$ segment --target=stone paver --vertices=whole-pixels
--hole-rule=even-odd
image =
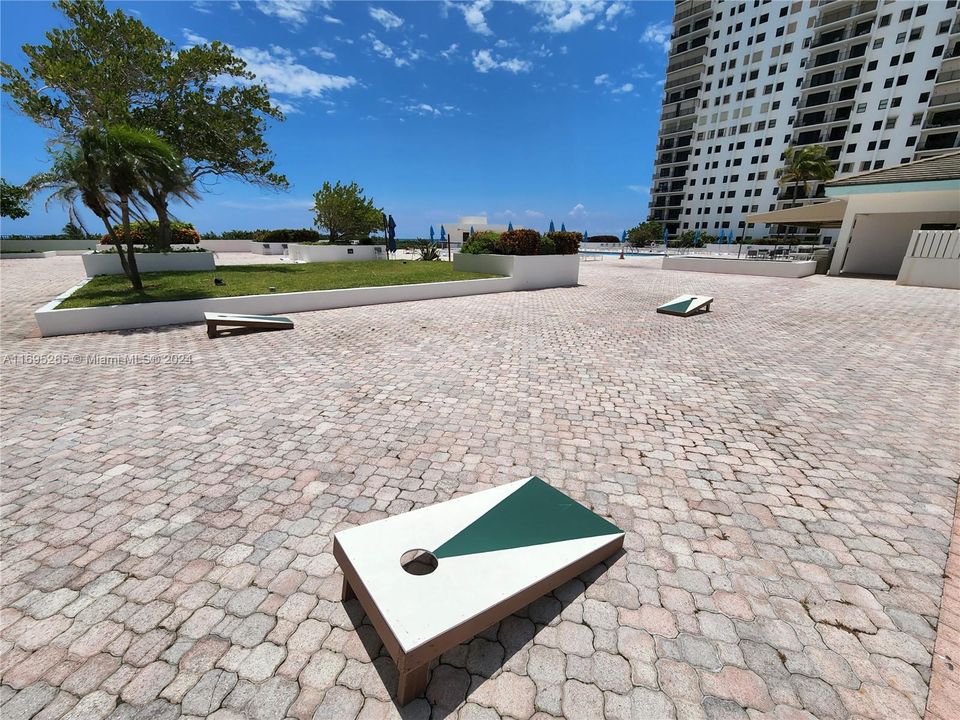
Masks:
[[[341,604],[331,537],[338,530],[537,473],[626,529],[625,552],[449,653],[434,667],[426,696],[404,709],[404,718],[626,718],[949,718],[957,705],[960,622],[956,527],[960,305],[956,292],[898,286],[884,281],[814,277],[799,281],[660,271],[654,259],[584,263],[578,288],[298,314],[295,331],[207,339],[200,325],[45,339],[37,338],[32,311],[83,277],[79,257],[0,262],[3,354],[0,634],[0,713],[5,717],[395,718],[396,670],[356,603]],[[690,320],[654,314],[653,307],[682,292],[714,295],[713,312]],[[253,263],[264,258],[236,255],[230,263]],[[132,356],[159,358],[148,365],[129,363]]]

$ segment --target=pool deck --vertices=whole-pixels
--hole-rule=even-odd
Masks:
[[[578,718],[844,718],[952,720],[960,703],[960,529],[957,525],[957,479],[960,472],[960,296],[956,291],[896,286],[892,281],[812,276],[800,280],[659,270],[659,257],[582,264],[579,287],[299,313],[294,331],[207,338],[202,324],[42,339],[31,313],[84,276],[79,257],[0,261],[3,356],[0,633],[0,711],[4,718],[425,718],[466,720]],[[332,554],[333,532],[536,474],[626,530],[624,551],[441,657],[422,699],[397,709],[395,668],[355,601],[340,603],[341,576]],[[712,312],[685,319],[654,313],[655,306],[684,293],[714,296]],[[276,262],[273,258],[237,255],[228,262]]]

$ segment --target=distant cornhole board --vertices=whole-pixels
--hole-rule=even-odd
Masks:
[[[685,317],[703,312],[708,312],[713,301],[714,297],[689,295],[683,295],[673,299],[657,308],[657,312],[667,314]]]
[[[399,669],[397,700],[403,706],[425,691],[431,661],[617,552],[624,543],[623,531],[536,477],[526,479],[336,533],[333,553],[344,574],[343,599],[357,598]]]
[[[206,322],[208,338],[216,338],[219,326],[263,329],[293,329],[294,325],[293,321],[284,317],[275,316],[245,315],[224,313],[204,312],[204,318]]]

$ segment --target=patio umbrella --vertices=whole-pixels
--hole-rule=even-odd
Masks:
[[[621,243],[625,243],[627,239],[627,233],[625,229],[622,233],[621,238]]]
[[[474,235],[474,228],[471,224],[469,232],[471,237]]]
[[[587,231],[585,230],[584,229],[583,236],[583,241],[585,242],[589,240],[589,236]]]
[[[717,238],[717,244],[723,244],[725,240],[725,232],[722,228]]]
[[[562,222],[561,227],[561,232],[566,232],[565,223]]]
[[[514,228],[513,227],[512,222],[511,220],[508,224],[508,231],[512,232]]]
[[[435,232],[433,226],[431,225],[429,229],[429,234],[431,242],[433,242],[435,237]]]
[[[391,214],[388,217],[388,247],[389,251],[394,253],[397,251],[396,234],[395,232],[396,224]]]
[[[695,230],[695,231],[693,239],[693,246],[695,247],[699,246],[700,234],[700,230],[699,228]]]
[[[669,239],[669,235],[668,230],[666,226],[664,226],[663,233],[663,242],[665,246],[665,249],[668,245]]]
[[[551,220],[549,226],[549,230],[547,231],[552,233],[555,232],[555,228],[553,220]]]
[[[440,232],[440,241],[445,243],[446,239],[446,234],[445,229],[443,225],[441,225]]]

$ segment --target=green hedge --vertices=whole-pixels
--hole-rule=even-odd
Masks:
[[[159,246],[159,224],[155,221],[131,223],[130,230],[132,242],[137,245]],[[191,223],[171,222],[171,244],[198,244],[201,239],[199,233]],[[100,240],[100,244],[113,244],[109,235],[103,235]],[[116,233],[122,242],[126,242],[122,230],[118,228]]]
[[[485,231],[473,233],[461,249],[462,254],[498,254],[527,256],[532,255],[577,254],[582,237],[582,233],[561,231],[549,233],[542,235],[536,230],[522,228],[500,233]]]

